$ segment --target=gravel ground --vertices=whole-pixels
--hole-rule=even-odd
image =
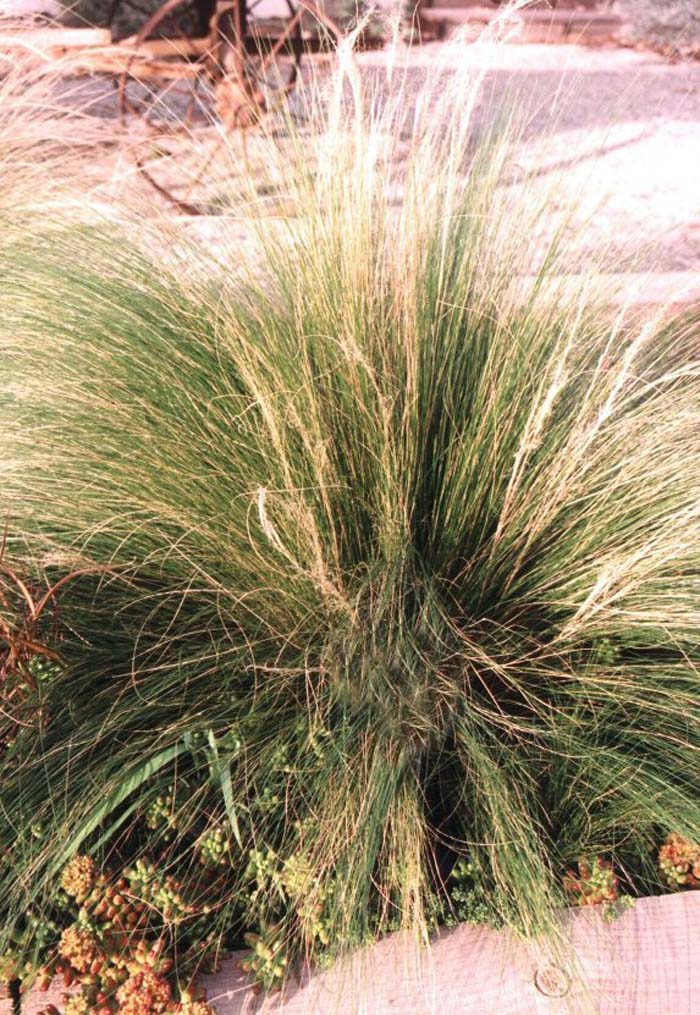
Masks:
[[[438,62],[449,67],[452,61],[465,59],[486,71],[484,97],[474,119],[477,130],[489,123],[506,97],[521,101],[527,123],[520,165],[546,188],[559,188],[563,205],[575,194],[585,232],[579,244],[583,252],[606,250],[605,270],[616,272],[630,270],[626,249],[640,250],[634,270],[666,272],[700,272],[700,62],[670,63],[656,54],[612,47],[598,49],[568,45],[504,44],[453,48],[449,44],[433,43],[404,51],[409,96],[418,94],[427,74]],[[95,111],[106,117],[116,114],[112,80],[96,77],[64,85],[73,102],[91,102]],[[112,154],[106,157],[105,169],[113,190],[123,178],[135,178],[127,158]],[[358,56],[364,74],[381,74],[388,60],[386,51],[368,51]],[[217,228],[213,222],[202,230],[214,234]]]
[[[592,250],[606,247],[609,270],[622,271],[627,265],[625,251],[631,244],[646,251],[636,264],[637,270],[700,271],[700,62],[670,63],[655,54],[611,47],[599,49],[567,45],[521,45],[475,46],[469,59],[486,70],[485,97],[476,116],[485,123],[504,97],[521,99],[527,120],[521,163],[546,186],[560,187],[564,194],[582,194],[579,219],[586,222],[585,244]],[[464,59],[438,43],[408,54],[409,76],[416,94],[429,68],[437,60]],[[380,51],[360,54],[363,67],[376,69],[386,58]]]

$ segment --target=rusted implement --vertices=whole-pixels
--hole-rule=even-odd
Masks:
[[[130,51],[118,81],[118,104],[123,122],[139,119],[148,130],[137,150],[137,162],[140,172],[162,196],[186,213],[206,211],[209,170],[230,132],[249,129],[284,103],[300,79],[302,55],[309,49],[311,35],[304,25],[313,20],[316,42],[320,34],[330,40],[338,33],[334,24],[320,8],[302,0],[171,0],[166,0],[146,19],[137,34],[120,43]],[[199,161],[183,157],[182,140],[198,127],[215,127],[214,134],[205,140],[198,134]],[[115,18],[124,0],[115,0],[110,16]]]
[[[130,128],[130,144],[140,173],[165,199],[186,213],[200,213],[210,210],[213,167],[232,132],[249,130],[267,115],[282,110],[301,78],[302,60],[310,51],[331,47],[340,31],[315,0],[164,0],[154,11],[140,6],[149,0],[112,0],[108,28],[27,28],[26,24],[1,25],[0,52],[11,53],[14,47],[58,64],[66,74],[108,73],[116,77],[118,113],[123,124]],[[130,25],[130,33],[123,35],[123,24]],[[141,26],[134,34],[133,28],[140,18]]]

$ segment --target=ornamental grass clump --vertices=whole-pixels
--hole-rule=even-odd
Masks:
[[[546,211],[517,186],[517,136],[474,129],[479,84],[466,65],[429,83],[409,118],[398,74],[398,98],[378,97],[346,56],[339,86],[320,110],[311,163],[297,162],[284,181],[295,216],[282,223],[253,218],[259,244],[249,262],[244,248],[210,281],[195,261],[147,252],[111,227],[25,235],[3,256],[0,339],[6,371],[0,411],[0,496],[12,559],[39,584],[74,576],[60,588],[56,674],[37,690],[43,725],[20,732],[1,759],[3,934],[20,924],[27,903],[48,911],[56,878],[76,850],[129,868],[151,903],[155,811],[167,813],[168,836],[158,838],[159,904],[174,918],[181,870],[201,870],[203,855],[223,880],[206,928],[229,941],[252,933],[251,971],[270,988],[305,959],[325,961],[394,929],[409,929],[422,941],[462,903],[450,896],[466,864],[483,920],[530,936],[559,927],[554,910],[568,901],[561,879],[578,857],[609,857],[633,895],[659,884],[650,845],[672,828],[696,842],[700,836],[697,752],[700,748],[700,372],[697,319],[649,317],[601,305],[586,277],[564,289],[550,283],[563,264],[559,230],[532,271],[532,242]],[[38,821],[39,837],[21,834]]]
[[[0,31],[4,31],[3,46],[0,55],[0,221],[3,241],[9,226],[22,221],[27,214],[67,214],[67,203],[70,197],[68,184],[78,185],[83,196],[98,183],[90,170],[94,159],[85,159],[85,153],[114,139],[114,132],[102,117],[96,116],[79,84],[65,82],[60,61],[50,61],[36,50],[28,29],[22,38],[11,21],[9,32],[0,8]]]

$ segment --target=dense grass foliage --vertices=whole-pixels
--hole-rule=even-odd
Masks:
[[[616,8],[626,22],[626,35],[633,41],[657,48],[673,56],[679,55],[697,57],[700,53],[700,10],[695,0],[670,0],[662,4],[649,0],[617,0]]]
[[[104,121],[92,115],[77,95],[81,86],[62,80],[60,63],[49,64],[27,46],[7,44],[0,54],[0,212],[4,234],[21,213],[37,212],[56,204],[57,199],[66,200],[68,181],[80,176],[84,195],[91,185],[89,165],[84,156],[86,148],[105,142],[112,132]],[[0,13],[0,30],[4,24]]]
[[[9,524],[7,558],[39,584],[73,576],[56,594],[58,668],[36,682],[36,723],[20,731],[2,758],[0,835],[8,856],[0,876],[6,927],[19,926],[29,897],[40,912],[71,854],[89,851],[115,865],[145,852],[173,870],[195,863],[203,842],[223,861],[227,886],[210,918],[224,934],[259,927],[275,955],[330,955],[397,926],[424,934],[449,911],[449,873],[464,860],[487,900],[483,916],[531,935],[552,926],[566,868],[581,855],[606,855],[631,893],[655,890],[652,847],[669,831],[699,837],[700,621],[700,374],[697,322],[646,320],[600,309],[585,285],[559,292],[547,283],[559,263],[556,241],[532,278],[521,275],[542,210],[498,182],[514,170],[509,139],[474,144],[469,119],[479,85],[463,70],[431,83],[410,126],[397,102],[374,103],[348,64],[345,79],[328,106],[312,169],[288,183],[296,217],[284,224],[259,218],[256,255],[213,278],[140,248],[111,228],[28,233],[2,252],[0,502]],[[159,841],[143,818],[155,804],[175,817]]]

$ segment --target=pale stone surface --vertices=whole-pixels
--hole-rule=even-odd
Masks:
[[[688,272],[600,274],[588,278],[589,291],[602,297],[610,296],[612,303],[616,305],[644,307],[651,310],[662,307],[677,309],[689,307],[700,307],[700,271],[686,271]],[[564,275],[552,279],[550,285],[552,292],[577,294],[581,292],[581,277],[577,275]]]
[[[700,62],[671,63],[654,54],[615,48],[595,48],[573,45],[522,45],[484,40],[475,45],[429,43],[398,54],[395,63],[406,74],[406,94],[417,96],[436,68],[467,67],[485,76],[482,100],[472,114],[476,132],[489,121],[500,101],[517,102],[522,112],[524,131],[517,162],[531,171],[525,185],[533,200],[541,194],[568,211],[576,204],[571,241],[566,243],[573,262],[580,254],[613,273],[646,270],[673,272],[700,270],[700,188],[697,181],[700,162]],[[387,61],[387,52],[359,53],[358,61],[368,75],[379,77]],[[630,251],[634,252],[636,263],[630,265]]]

